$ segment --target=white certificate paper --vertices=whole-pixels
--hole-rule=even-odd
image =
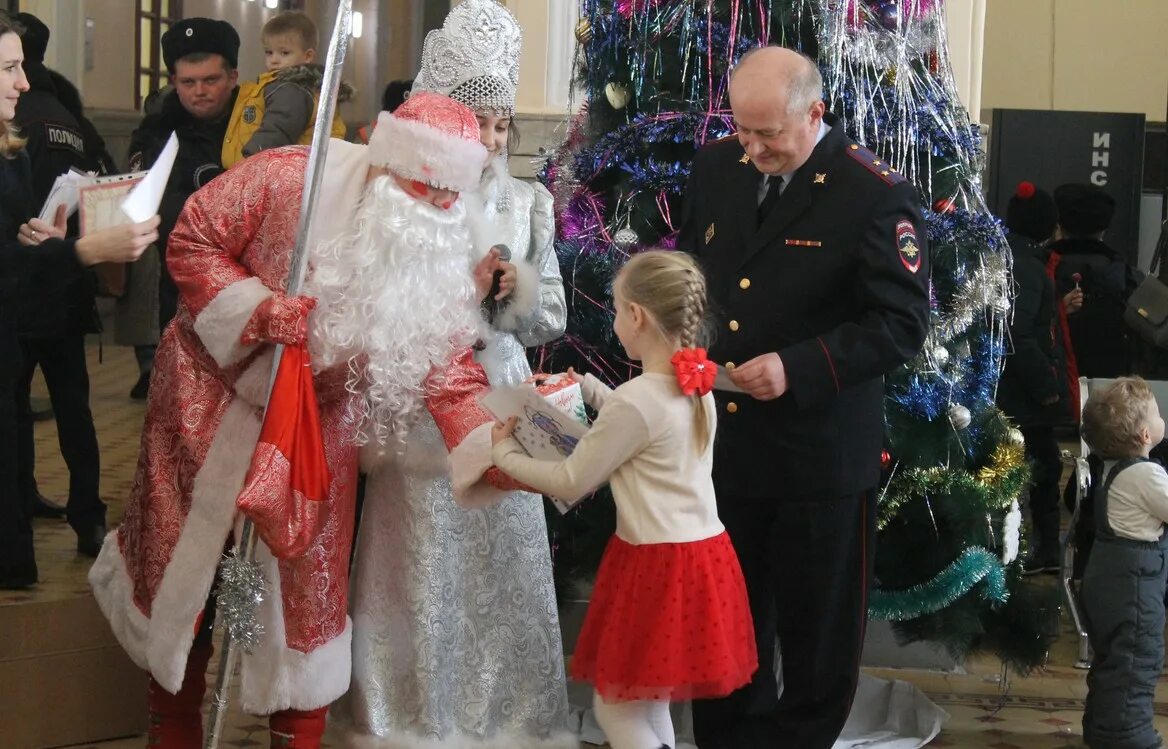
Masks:
[[[121,210],[135,223],[146,221],[157,213],[178,152],[178,143],[176,135],[172,132],[160,155],[146,175],[130,193],[121,205]]]

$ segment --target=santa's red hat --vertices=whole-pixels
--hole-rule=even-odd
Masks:
[[[472,190],[478,186],[487,158],[487,151],[479,140],[479,127],[474,111],[447,96],[429,92],[415,92],[393,113],[381,112],[369,142],[371,165],[386,167],[396,174],[434,186],[460,192]]]

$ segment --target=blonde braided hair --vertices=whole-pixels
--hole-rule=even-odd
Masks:
[[[660,332],[667,337],[678,340],[682,348],[703,346],[709,334],[707,288],[704,275],[694,259],[687,253],[655,249],[641,252],[633,256],[620,271],[616,282],[624,299],[639,305],[648,311]],[[711,425],[700,395],[694,394],[696,447],[701,452],[708,444],[711,437]]]

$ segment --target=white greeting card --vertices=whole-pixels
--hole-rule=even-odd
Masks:
[[[518,418],[514,436],[527,453],[534,458],[542,460],[561,460],[571,454],[579,441],[588,431],[580,387],[577,383],[564,384],[558,380],[544,380],[542,393],[531,384],[493,389],[480,398],[480,402],[501,422],[513,416]],[[574,504],[552,497],[552,502],[562,514],[567,512]]]

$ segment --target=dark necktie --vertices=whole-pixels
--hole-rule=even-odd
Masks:
[[[769,214],[773,212],[780,199],[783,180],[782,176],[770,176],[767,180],[767,191],[761,202],[759,203],[757,215],[757,223],[760,227]]]

